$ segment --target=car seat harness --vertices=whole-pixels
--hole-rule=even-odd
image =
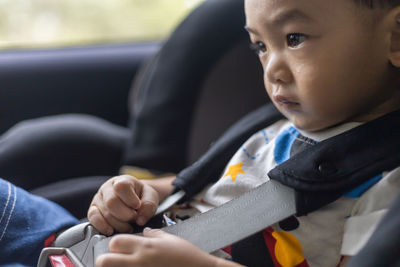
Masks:
[[[203,250],[210,253],[245,238],[293,215],[301,216],[316,210],[334,201],[350,190],[362,184],[382,171],[397,168],[400,163],[400,111],[395,111],[373,121],[361,125],[349,131],[318,143],[307,150],[295,155],[269,172],[270,180],[252,190],[218,207],[180,222],[161,228],[166,232],[176,235],[189,241]],[[220,174],[235,149],[256,130],[281,118],[270,106],[264,106],[237,123],[196,163],[179,173],[174,183],[177,190],[160,205],[156,214],[160,215],[172,205],[189,199],[210,183],[214,182]],[[51,247],[43,249],[37,267],[50,266],[52,260],[57,262],[57,266],[94,266],[95,257],[108,251],[108,243],[111,238],[102,235],[87,222],[73,227],[60,234]],[[245,126],[246,130],[236,125]]]

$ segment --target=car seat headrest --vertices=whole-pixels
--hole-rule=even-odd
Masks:
[[[164,44],[159,52],[150,62],[140,80],[134,85],[131,102],[131,117],[130,126],[132,130],[132,136],[124,158],[124,164],[134,165],[154,169],[166,171],[177,171],[185,166],[186,160],[187,140],[194,108],[201,87],[209,71],[227,51],[241,41],[248,39],[245,29],[244,0],[208,0],[195,9],[176,29]]]

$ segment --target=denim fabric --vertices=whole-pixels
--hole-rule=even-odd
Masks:
[[[44,246],[44,241],[52,234],[66,227],[76,224],[79,221],[61,207],[56,204],[45,199],[31,194],[0,178],[0,266],[35,266],[41,250]]]

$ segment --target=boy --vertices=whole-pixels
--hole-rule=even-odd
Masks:
[[[269,179],[265,174],[277,165],[318,143],[380,119],[386,116],[392,117],[400,107],[400,1],[312,0],[245,0],[246,24],[253,47],[257,52],[264,70],[264,77],[266,90],[276,107],[289,120],[281,120],[262,131],[254,134],[232,158],[218,182],[207,187],[190,202],[195,211],[202,212],[221,204]],[[268,228],[261,233],[272,257],[267,259],[276,266],[344,266],[349,256],[355,255],[369,237],[365,230],[372,231],[390,202],[400,191],[400,169],[381,169],[382,174],[371,178],[363,189],[352,190],[332,203],[305,216],[295,217]],[[129,222],[134,221],[141,226],[153,215],[159,202],[173,190],[173,177],[147,182],[142,182],[127,176],[113,177],[102,186],[94,198],[88,213],[89,221],[104,234],[111,234],[115,230],[122,232],[132,231]],[[145,229],[143,237],[131,235],[119,235],[110,242],[110,254],[101,255],[97,260],[97,266],[240,266],[239,264],[206,254],[186,241],[158,230]],[[322,173],[326,167],[320,165]]]

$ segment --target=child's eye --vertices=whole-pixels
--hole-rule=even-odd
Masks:
[[[256,54],[260,56],[261,55],[265,53],[266,53],[267,49],[265,44],[263,42],[257,41],[256,42],[252,42],[250,45],[250,49],[254,51]]]
[[[287,45],[290,47],[294,48],[298,46],[303,42],[306,40],[307,36],[303,34],[299,33],[291,33],[286,36],[287,40]]]

